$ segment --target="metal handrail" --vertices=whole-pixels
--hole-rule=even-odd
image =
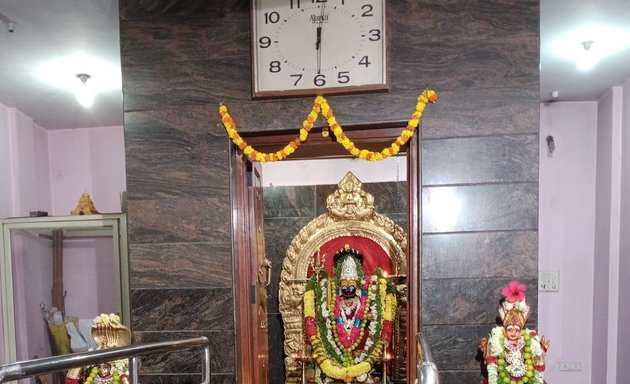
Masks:
[[[417,376],[419,384],[439,384],[439,375],[438,370],[433,358],[429,345],[421,332],[419,332],[416,336],[418,351]]]
[[[41,374],[51,373],[68,369],[82,367],[123,359],[131,359],[130,375],[131,383],[138,383],[138,365],[137,356],[163,352],[167,352],[195,347],[204,347],[202,370],[202,384],[210,384],[210,356],[209,341],[206,336],[170,341],[147,343],[128,346],[111,348],[36,359],[0,365],[0,383],[12,380],[17,380]]]

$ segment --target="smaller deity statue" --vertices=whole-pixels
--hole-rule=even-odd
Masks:
[[[73,369],[69,370],[66,376],[65,384],[129,384],[128,375],[128,359],[115,360],[117,361],[106,362],[92,366]],[[131,341],[131,333],[129,329],[120,323],[120,317],[116,314],[102,314],[93,319],[91,331],[94,340],[98,346],[98,349],[104,349],[129,345]]]
[[[499,313],[502,324],[492,329],[488,339],[482,338],[479,349],[483,353],[485,368],[487,372],[487,376],[482,377],[481,384],[499,384],[503,383],[532,384],[545,384],[544,377],[545,363],[544,358],[549,345],[544,337],[539,337],[535,330],[524,328],[530,313],[530,308],[526,303],[525,298],[526,286],[513,281],[501,291],[504,296],[499,307]]]
[[[380,267],[370,276],[365,276],[362,268],[363,256],[356,250],[346,244],[334,257],[334,278],[330,276],[318,266],[314,267],[314,272],[307,284],[304,296],[304,322],[307,340],[316,358],[317,365],[323,376],[317,375],[316,382],[370,382],[375,364],[380,362],[391,343],[394,316],[396,309],[396,288]]]

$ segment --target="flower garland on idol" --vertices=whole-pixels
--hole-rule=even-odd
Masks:
[[[343,146],[350,154],[361,159],[373,161],[381,160],[397,154],[400,150],[411,138],[415,132],[427,103],[437,103],[437,93],[433,90],[424,90],[418,98],[415,110],[412,114],[405,129],[401,133],[390,145],[379,151],[372,151],[358,148],[346,135],[341,126],[337,122],[332,109],[325,98],[321,96],[316,96],[311,110],[303,122],[297,137],[288,143],[279,151],[268,153],[260,152],[248,144],[239,134],[235,123],[226,106],[221,104],[219,108],[219,115],[229,137],[243,152],[251,161],[266,162],[280,161],[290,156],[307,138],[320,114],[327,120],[328,126],[335,136],[337,142]],[[321,133],[327,135],[326,130]]]
[[[496,326],[491,331],[488,342],[488,348],[485,358],[489,384],[543,384],[545,367],[544,358],[549,345],[544,337],[540,338],[534,330],[523,328],[531,310],[525,301],[526,286],[512,281],[502,292],[505,298],[500,307],[499,312],[503,325]],[[507,339],[506,332],[510,327],[521,331],[514,343]]]
[[[368,374],[372,369],[373,364],[385,353],[386,344],[391,344],[393,322],[397,304],[395,287],[381,268],[376,269],[372,276],[365,277],[358,262],[349,254],[347,257],[354,263],[357,273],[357,281],[360,285],[360,297],[355,308],[354,318],[348,321],[341,304],[339,278],[343,273],[340,269],[341,262],[335,266],[335,280],[324,271],[317,268],[307,283],[303,299],[304,303],[304,318],[307,340],[311,344],[315,358],[322,372],[328,377],[347,382]]]

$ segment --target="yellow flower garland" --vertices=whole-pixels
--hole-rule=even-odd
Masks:
[[[268,162],[283,160],[289,156],[306,140],[320,113],[327,120],[328,126],[335,136],[337,141],[352,155],[362,159],[373,161],[382,160],[398,153],[401,146],[405,145],[415,132],[427,103],[436,103],[438,94],[433,90],[426,90],[418,97],[415,110],[412,114],[405,129],[401,132],[400,136],[389,145],[380,151],[376,152],[358,148],[344,133],[342,127],[338,124],[331,108],[324,96],[316,96],[312,109],[303,123],[297,138],[291,141],[281,150],[271,153],[265,153],[258,151],[249,145],[239,134],[234,121],[225,105],[220,105],[219,110],[222,122],[230,138],[243,152],[251,161]]]

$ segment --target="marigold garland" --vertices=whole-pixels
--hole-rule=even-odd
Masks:
[[[312,109],[304,121],[297,137],[284,146],[281,150],[270,153],[261,152],[250,146],[239,134],[234,121],[225,105],[220,105],[219,110],[222,122],[230,138],[243,152],[251,161],[270,162],[282,160],[290,156],[307,138],[320,114],[326,119],[330,130],[335,135],[336,139],[350,154],[361,159],[372,161],[381,160],[396,155],[399,151],[411,138],[415,132],[427,103],[437,103],[437,93],[433,90],[424,90],[418,98],[415,110],[412,114],[405,129],[401,133],[390,145],[376,152],[358,148],[345,134],[342,128],[337,122],[332,109],[325,98],[321,96],[316,96]],[[327,128],[324,129],[328,133]]]
[[[328,289],[333,292],[336,290],[334,282],[325,271],[321,271],[310,278],[303,297],[304,307],[304,316],[307,339],[312,347],[318,364],[323,373],[331,378],[348,382],[359,376],[370,372],[373,364],[384,351],[384,342],[391,343],[392,325],[397,303],[395,288],[390,280],[384,278],[382,269],[377,268],[372,276],[361,280],[362,296],[368,295],[370,299],[365,301],[364,307],[365,313],[369,313],[370,323],[369,330],[365,330],[365,322],[361,321],[361,330],[359,334],[355,335],[351,345],[340,338],[340,333],[344,336],[345,331],[339,331],[335,325],[336,310],[333,303],[327,304]],[[354,356],[353,352],[362,340],[366,343],[359,355]],[[316,306],[320,311],[316,311]]]

